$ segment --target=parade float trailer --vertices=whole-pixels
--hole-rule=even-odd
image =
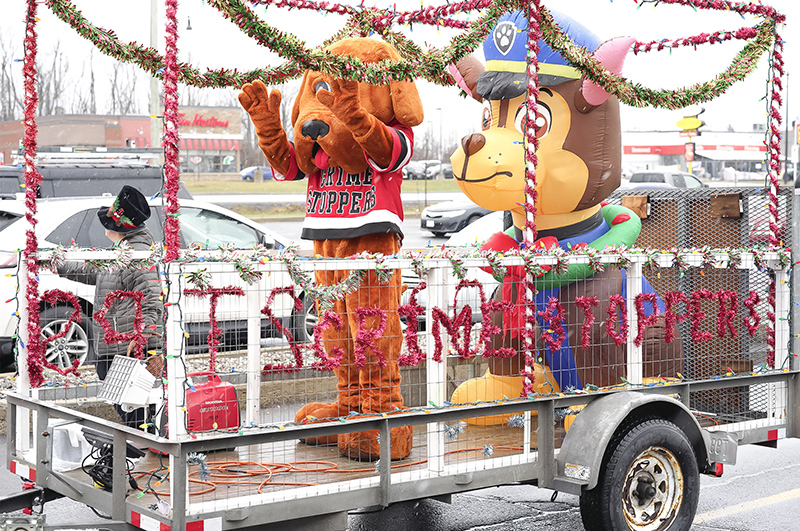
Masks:
[[[719,475],[736,462],[737,448],[745,444],[776,445],[780,439],[800,436],[797,332],[792,302],[798,295],[789,273],[795,262],[797,195],[779,188],[776,169],[763,189],[633,190],[612,192],[607,204],[628,206],[642,224],[636,246],[497,253],[441,248],[384,256],[356,255],[347,260],[317,259],[292,252],[261,249],[182,250],[172,236],[179,221],[175,190],[178,140],[168,122],[175,117],[175,88],[166,87],[166,212],[175,209],[165,228],[165,247],[150,253],[83,249],[39,250],[33,235],[20,259],[18,303],[19,320],[17,388],[7,394],[7,466],[32,487],[0,504],[3,512],[33,506],[37,513],[49,499],[66,496],[109,516],[102,529],[346,529],[348,511],[426,498],[447,500],[454,494],[503,484],[526,483],[579,496],[584,524],[595,529],[689,529],[699,497],[699,474]],[[67,370],[59,384],[50,381],[36,316],[43,303],[68,305],[74,302],[68,293],[38,294],[39,279],[62,260],[84,260],[98,268],[144,267],[158,270],[165,310],[162,350],[119,368],[116,388]],[[368,272],[388,276],[399,269],[419,277],[398,311],[404,318],[402,355],[397,362],[405,407],[379,413],[351,411],[334,418],[294,418],[302,404],[335,401],[338,390],[332,373],[343,353],[324,350],[320,331],[341,325],[331,305]],[[510,267],[523,267],[533,280],[528,291],[535,293],[537,274],[566,272],[575,265],[595,272],[624,270],[624,292],[571,300],[551,300],[540,315],[527,303],[522,339],[526,386],[521,394],[457,404],[450,400],[456,387],[484,373],[493,338],[508,332],[492,325],[492,317],[508,308],[492,298],[483,269],[500,280]],[[288,347],[262,346],[262,319],[274,319],[272,308],[280,297],[302,306],[301,296],[316,298],[320,319],[312,343],[298,344],[287,329]],[[235,296],[248,315],[248,342],[235,367],[224,369],[214,341],[214,301]],[[530,387],[534,365],[552,366],[551,355],[569,333],[590,377],[577,386]],[[197,373],[185,351],[185,315],[206,311],[212,324],[205,372]],[[682,346],[674,359],[644,359],[644,338],[661,319],[679,331],[667,339]],[[379,454],[355,460],[334,444],[310,444],[356,433],[379,443]],[[382,328],[362,326],[354,355],[363,368],[382,361],[371,345]],[[124,408],[146,407],[151,413],[138,429],[120,425],[112,404]],[[409,455],[392,460],[393,429],[414,429]],[[560,330],[559,312],[572,303],[586,309],[578,328]],[[343,271],[346,281],[328,291],[316,286],[312,275],[320,270]],[[624,348],[624,358],[611,361],[590,355],[599,344]],[[658,303],[645,294],[645,280],[668,304],[653,315]],[[44,515],[33,515],[18,528],[47,528]],[[167,50],[165,78],[174,80],[175,61]],[[381,15],[437,22],[423,13]],[[209,274],[229,280],[225,286],[208,285]],[[508,5],[490,9],[484,2],[492,23]],[[166,2],[173,32],[176,2]],[[473,327],[472,308],[479,307],[483,320]],[[35,136],[27,138],[26,153],[35,153]],[[681,369],[658,373],[658,364]],[[26,181],[36,185],[34,172],[26,173]],[[424,289],[425,306],[416,302]],[[137,342],[136,334],[119,340]]]

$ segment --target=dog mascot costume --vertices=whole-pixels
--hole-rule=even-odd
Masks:
[[[608,245],[634,245],[642,226],[638,217],[625,207],[600,204],[620,184],[621,140],[618,100],[587,80],[544,42],[539,42],[539,102],[536,115],[538,148],[536,222],[538,238],[534,246],[573,249],[587,246],[601,251]],[[519,11],[502,16],[484,44],[486,68],[470,57],[452,70],[463,89],[485,104],[482,132],[465,137],[451,159],[455,178],[467,197],[487,209],[511,211],[515,226],[509,232],[492,235],[482,248],[502,251],[519,247],[525,225],[524,197],[525,175],[523,137],[526,91],[526,52],[527,18]],[[549,330],[542,317],[552,296],[557,298],[565,310],[562,324],[566,337],[557,351],[547,346],[542,365],[535,365],[534,392],[546,393],[581,388],[588,384],[607,386],[621,383],[620,377],[625,376],[626,344],[618,345],[603,333],[601,325],[606,319],[604,303],[614,294],[626,295],[625,272],[615,268],[594,274],[587,265],[572,265],[563,276],[551,271],[535,279],[537,320],[540,332]],[[483,377],[472,379],[459,386],[450,400],[454,403],[501,400],[504,396],[520,396],[523,388],[523,355],[506,358],[489,358],[489,369]],[[521,331],[524,326],[524,305],[516,302],[524,297],[524,270],[512,267],[495,297],[516,303],[513,312],[495,312],[492,319],[505,331],[491,348],[510,347],[521,353]],[[644,377],[674,377],[682,368],[683,355],[679,340],[666,344],[663,315],[655,325],[647,327],[643,345]],[[551,10],[556,22],[578,45],[586,47],[611,72],[618,75],[633,39],[621,38],[601,43],[597,37],[572,19]],[[591,309],[595,317],[587,346],[582,346],[583,310],[575,302],[576,297],[595,295],[601,304]],[[506,417],[498,416],[469,420],[478,424],[501,423]],[[645,282],[644,291],[653,291]],[[665,309],[659,298],[660,313]]]
[[[244,86],[238,98],[254,123],[261,148],[279,180],[308,179],[306,213],[301,237],[313,240],[315,253],[324,257],[346,258],[363,252],[391,255],[399,252],[402,235],[401,169],[411,158],[413,146],[412,128],[423,121],[423,109],[415,84],[410,81],[393,82],[382,86],[340,79],[315,71],[306,71],[291,114],[295,142],[289,141],[280,121],[281,93],[275,89],[270,93],[260,80]],[[399,317],[400,275],[396,271],[389,283],[380,284],[374,272],[369,272],[360,287],[335,304],[333,310],[343,318],[344,328],[328,327],[323,336],[326,350],[331,354],[338,346],[344,353],[342,362],[335,370],[338,394],[336,403],[308,403],[296,415],[297,422],[336,418],[355,412],[366,414],[391,412],[403,408],[398,361],[402,342]],[[388,44],[369,38],[340,40],[326,49],[333,54],[358,58],[367,63],[401,60],[398,52]],[[338,444],[341,453],[354,459],[378,460],[380,447],[376,430],[305,440],[310,444]],[[360,328],[379,329],[381,317],[372,315],[361,326],[356,318],[358,308],[380,309],[387,319],[383,334],[373,342],[376,352],[367,352],[367,360],[358,367],[354,340]],[[413,429],[409,426],[391,429],[392,459],[407,457],[412,447]],[[334,285],[346,278],[350,271],[316,272],[316,282],[321,285]]]

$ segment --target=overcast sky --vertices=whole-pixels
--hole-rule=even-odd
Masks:
[[[555,8],[584,23],[602,39],[628,34],[641,41],[678,38],[755,25],[756,19],[729,12],[695,11],[690,7],[650,4],[640,8],[631,0],[542,0],[545,6]],[[238,68],[242,70],[280,63],[279,58],[254,44],[213,8],[200,0],[181,0],[179,8],[180,33],[178,46],[181,60],[189,60],[199,68]],[[631,80],[652,88],[676,88],[711,79],[723,70],[744,45],[742,40],[717,45],[649,53],[628,57],[623,73]],[[705,105],[704,119],[711,129],[726,129],[729,123],[739,130],[750,129],[753,123],[766,121],[766,104],[762,100],[766,90],[766,55],[755,73],[716,101]],[[100,27],[113,29],[123,41],[135,40],[147,44],[149,39],[150,0],[73,0],[86,17]],[[454,138],[478,126],[481,106],[475,102],[461,100],[454,88],[440,88],[421,82],[427,123],[419,127],[438,127],[440,115],[444,115],[444,131],[453,130]],[[324,16],[304,10],[289,10],[260,6],[255,11],[266,21],[305,40],[310,45],[319,44],[341,27],[345,18],[333,15]],[[67,25],[56,19],[44,4],[39,4],[40,51],[47,52],[57,40],[70,54],[76,66],[89,54],[89,43],[75,34]],[[791,73],[800,61],[800,45],[794,38],[800,25],[800,3],[796,0],[764,0],[787,16],[787,23],[780,32],[786,42],[784,56],[787,71]],[[623,110],[623,127],[631,129],[671,129],[682,115],[681,111],[627,109]],[[21,56],[25,0],[4,0],[0,31],[13,37]],[[455,31],[417,26],[407,34],[419,45],[443,45],[455,35]],[[790,116],[800,116],[800,79],[790,79]],[[397,9],[412,9],[420,6],[417,2],[400,0]],[[387,6],[387,2],[366,0],[366,5]],[[95,55],[96,68],[102,70],[104,62]],[[190,17],[192,30],[184,31]],[[163,13],[158,25],[163,27]]]

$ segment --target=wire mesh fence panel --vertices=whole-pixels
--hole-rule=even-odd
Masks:
[[[775,314],[774,297],[775,274],[760,264],[751,264],[746,269],[718,268],[705,263],[700,267],[686,267],[681,263],[669,270],[646,271],[645,276],[658,292],[681,291],[691,300],[693,294],[697,305],[686,309],[690,317],[678,324],[685,357],[684,377],[699,380],[735,374],[750,374],[768,367],[786,366],[787,349],[783,348],[784,359],[774,360],[774,324],[769,323],[769,314]],[[643,202],[648,205],[646,218],[642,219],[642,232],[636,243],[638,247],[665,250],[687,248],[706,250],[719,249],[724,260],[737,261],[743,251],[765,249],[770,245],[772,215],[768,207],[770,202],[766,189],[746,188],[704,188],[691,190],[664,189],[642,190],[618,190],[608,200],[617,203]],[[692,393],[692,408],[730,418],[750,418],[759,407],[752,402],[758,394],[744,387]],[[792,222],[792,190],[786,188],[777,197],[777,225],[775,229],[780,246],[785,244]],[[718,317],[725,312],[732,312],[728,327]],[[777,318],[785,323],[787,314]],[[680,312],[684,312],[686,304],[682,302]]]

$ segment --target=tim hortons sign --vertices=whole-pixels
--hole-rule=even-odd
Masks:
[[[204,114],[198,113],[194,114],[193,118],[188,118],[185,112],[179,115],[179,126],[211,127],[222,127],[226,128],[229,127],[229,120],[221,120],[214,116],[213,115],[208,118],[205,118]]]

